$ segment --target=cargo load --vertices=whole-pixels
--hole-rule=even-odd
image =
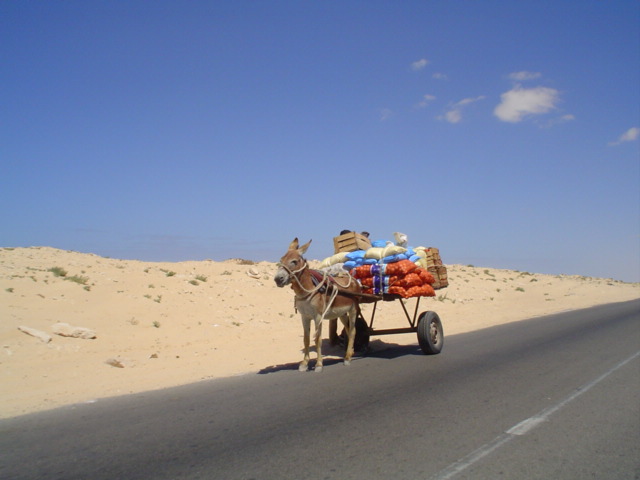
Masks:
[[[397,295],[403,298],[426,296],[435,296],[435,290],[448,287],[447,271],[441,260],[439,249],[434,247],[407,247],[406,235],[395,233],[396,243],[385,240],[371,241],[364,235],[349,231],[334,238],[334,254],[320,262],[323,269],[340,267],[347,271],[360,282],[364,293],[376,295]]]

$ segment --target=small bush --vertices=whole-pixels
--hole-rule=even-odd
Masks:
[[[48,270],[48,271],[52,273],[53,273],[54,276],[59,277],[64,277],[67,275],[67,271],[65,270],[61,267],[53,267]]]
[[[75,275],[71,276],[64,279],[66,280],[74,282],[79,284],[86,285],[89,279],[86,277]]]
[[[236,259],[232,259],[239,265],[255,265],[256,263],[256,262],[246,259],[238,258]]]

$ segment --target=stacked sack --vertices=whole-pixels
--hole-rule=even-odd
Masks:
[[[321,268],[329,268],[333,266],[340,265],[362,284],[363,293],[379,295],[384,294],[393,294],[406,298],[422,296],[435,296],[435,291],[432,285],[436,279],[426,270],[426,251],[425,247],[407,248],[383,241],[373,242],[371,249],[350,252],[341,252],[325,259],[321,264]]]
[[[410,260],[404,259],[397,262],[358,266],[351,270],[350,274],[361,283],[364,293],[377,295],[384,294],[393,294],[406,298],[424,296],[435,296],[435,291],[432,286],[435,281],[433,275]]]

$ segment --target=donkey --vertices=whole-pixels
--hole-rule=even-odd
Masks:
[[[344,358],[344,364],[349,365],[354,352],[354,342],[356,331],[356,320],[359,311],[358,298],[348,293],[356,294],[361,293],[361,288],[357,281],[350,276],[346,277],[332,277],[317,271],[311,270],[303,256],[311,244],[311,240],[300,248],[297,237],[291,243],[287,252],[280,260],[274,280],[278,288],[290,284],[295,294],[295,308],[301,313],[304,335],[304,357],[299,366],[299,371],[307,371],[310,358],[309,350],[310,344],[310,329],[311,321],[315,321],[315,339],[317,358],[315,373],[323,370],[323,359],[321,350],[322,336],[322,319],[333,320],[340,318],[347,332],[348,342]]]

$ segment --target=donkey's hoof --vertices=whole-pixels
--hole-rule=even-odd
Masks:
[[[322,372],[323,368],[323,366],[321,365],[316,365],[314,369],[314,372],[317,373]]]
[[[298,368],[298,369],[300,372],[304,372],[308,371],[308,364],[304,363],[301,363]]]
[[[351,364],[351,360],[346,360],[345,358],[344,363],[345,364],[343,365],[348,366]]]

